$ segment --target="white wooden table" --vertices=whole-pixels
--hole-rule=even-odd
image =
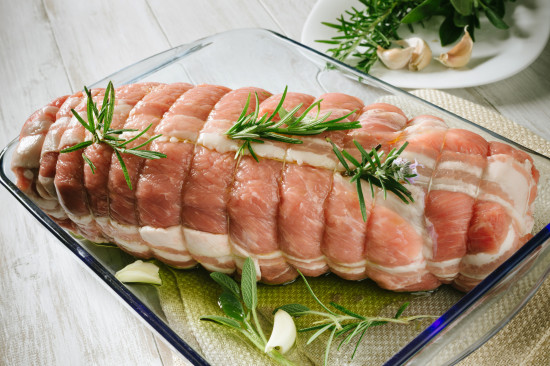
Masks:
[[[75,91],[127,65],[163,50],[205,36],[235,28],[259,27],[271,29],[299,40],[303,23],[315,0],[292,1],[288,0],[116,0],[77,1],[71,0],[34,0],[16,1],[0,0],[0,147],[4,146],[16,136],[28,115],[54,97]],[[77,262],[76,258],[26,212],[5,189],[0,189],[0,365],[173,365],[173,352],[108,290]],[[456,95],[489,107],[550,140],[550,43],[543,53],[529,68],[506,80],[486,86],[449,91]]]

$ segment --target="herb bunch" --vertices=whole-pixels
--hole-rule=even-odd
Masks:
[[[353,7],[336,19],[338,23],[322,22],[326,26],[336,29],[339,35],[333,37],[329,40],[317,40],[317,42],[332,45],[327,51],[332,57],[343,62],[349,62],[350,56],[358,59],[357,64],[353,65],[359,70],[368,73],[373,64],[377,61],[377,47],[389,48],[392,41],[400,38],[397,32],[401,25],[401,21],[411,9],[420,4],[421,0],[390,0],[386,1],[374,0],[359,0],[365,7],[364,11]]]
[[[374,186],[381,188],[384,193],[384,198],[387,198],[387,191],[393,192],[398,197],[405,203],[414,202],[411,192],[400,182],[412,183],[417,174],[416,169],[418,165],[400,157],[409,142],[405,142],[399,149],[393,149],[385,156],[384,152],[380,151],[381,145],[377,146],[368,152],[355,140],[353,140],[354,144],[361,154],[361,162],[354,158],[350,153],[345,150],[340,150],[332,141],[328,140],[332,145],[335,154],[345,170],[344,175],[351,177],[351,182],[356,184],[359,201],[362,215],[364,222],[367,218],[366,211],[366,206],[360,180],[368,181],[370,187],[372,198],[375,195]]]
[[[128,171],[121,154],[129,154],[148,159],[153,159],[166,158],[165,154],[159,152],[140,149],[162,135],[157,135],[150,138],[136,146],[129,148],[127,145],[140,138],[152,127],[152,124],[129,139],[120,138],[124,132],[138,132],[138,129],[112,129],[111,125],[113,117],[115,104],[115,93],[113,85],[110,81],[104,93],[105,94],[100,111],[94,101],[90,91],[84,86],[84,90],[87,97],[87,122],[73,108],[71,111],[78,121],[92,135],[91,140],[87,140],[70,147],[61,150],[60,153],[68,153],[83,149],[93,144],[106,144],[112,148],[121,166],[126,181],[129,188],[132,189],[132,186]],[[83,159],[89,166],[93,174],[95,174],[96,167],[90,159],[82,152]]]
[[[355,313],[343,306],[334,302],[328,303],[335,310],[332,310],[320,301],[313,291],[303,274],[299,272],[310,294],[318,305],[319,304],[324,311],[315,311],[302,304],[288,304],[277,308],[274,312],[281,309],[294,317],[309,315],[320,317],[321,319],[313,322],[311,326],[299,329],[298,332],[316,332],[308,339],[307,344],[311,343],[324,333],[329,334],[325,350],[324,359],[324,365],[328,365],[328,361],[332,344],[336,338],[341,337],[342,338],[336,350],[340,350],[341,346],[350,343],[354,338],[358,338],[351,357],[353,359],[362,340],[368,329],[373,327],[390,323],[407,324],[423,319],[436,318],[436,316],[428,315],[422,315],[402,317],[402,315],[410,303],[404,303],[397,311],[393,318],[363,316]]]
[[[282,107],[287,93],[287,86],[275,110],[269,115],[259,116],[259,105],[258,94],[255,95],[256,101],[256,105],[255,109],[252,113],[247,114],[250,103],[250,93],[243,110],[237,121],[225,134],[231,139],[242,140],[243,142],[236,153],[235,157],[243,155],[247,149],[253,158],[258,162],[258,158],[252,146],[252,142],[259,143],[264,143],[264,140],[270,140],[293,144],[300,144],[304,142],[294,136],[318,135],[326,131],[347,130],[362,127],[358,121],[346,122],[340,122],[354,113],[353,111],[339,118],[329,120],[330,112],[320,116],[320,104],[322,100],[317,101],[311,105],[300,115],[296,117],[296,113],[303,107],[301,103],[288,112]],[[317,108],[317,115],[313,116],[307,115],[315,108]],[[275,122],[274,117],[278,115],[280,117],[279,121]]]
[[[225,274],[217,272],[210,273],[211,278],[221,286],[223,291],[219,297],[218,303],[227,317],[212,315],[202,316],[200,320],[210,321],[233,329],[237,331],[264,353],[267,341],[259,322],[256,309],[258,301],[256,272],[254,264],[251,258],[247,258],[244,263],[242,271],[241,283],[240,287],[232,278]],[[284,365],[292,365],[292,363],[279,352],[274,349],[266,353],[273,359]]]
[[[402,24],[406,24],[412,32],[414,24],[419,24],[435,16],[443,16],[439,29],[439,36],[442,47],[448,45],[456,41],[463,34],[465,26],[474,40],[474,28],[480,28],[480,14],[485,14],[494,27],[507,30],[508,26],[504,20],[506,2],[515,0],[387,0],[359,0],[365,8],[361,10],[353,7],[336,19],[337,23],[325,22],[321,23],[335,29],[339,34],[328,40],[317,40],[317,42],[329,44],[333,46],[327,50],[328,54],[340,61],[350,63],[350,57],[355,57],[359,60],[353,65],[359,70],[367,73],[378,58],[376,51],[379,46],[386,49],[391,47],[392,41],[400,39],[398,31]]]

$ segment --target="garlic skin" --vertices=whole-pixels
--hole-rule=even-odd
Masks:
[[[441,63],[448,67],[457,68],[465,66],[470,60],[473,47],[473,40],[466,29],[462,39],[450,50],[446,53],[440,55],[438,59]]]
[[[286,311],[279,309],[274,316],[274,326],[270,338],[265,347],[264,353],[267,353],[274,349],[276,349],[283,354],[290,350],[296,341],[297,332],[295,324],[291,316]]]
[[[146,262],[141,261],[143,260],[136,260],[136,261],[128,265],[115,273],[115,278],[124,283],[143,283],[161,285],[162,281],[159,275],[159,267],[152,263]]]
[[[423,69],[428,66],[431,61],[432,57],[432,52],[428,44],[422,39],[418,37],[412,37],[398,42],[399,44],[406,45],[413,48],[413,52],[409,63],[408,64],[408,69],[411,71],[419,71]]]
[[[383,49],[380,45],[377,49],[377,54],[380,61],[388,68],[393,70],[402,68],[406,67],[410,60],[414,51],[414,47],[400,48]]]

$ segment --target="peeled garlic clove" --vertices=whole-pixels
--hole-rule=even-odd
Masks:
[[[142,283],[162,285],[162,281],[159,275],[159,267],[152,263],[146,262],[141,261],[143,260],[137,260],[115,273],[115,277],[120,281],[124,283]]]
[[[383,64],[390,69],[399,69],[404,68],[408,64],[411,59],[414,49],[414,47],[385,49],[378,45],[377,53],[378,57]]]
[[[409,70],[414,71],[419,71],[425,68],[430,63],[432,56],[432,52],[428,44],[422,39],[418,37],[412,37],[414,38],[409,38],[402,41],[398,41],[399,44],[406,45],[413,48],[412,56],[408,65]]]
[[[285,310],[278,310],[274,317],[274,326],[270,338],[265,347],[265,353],[269,352],[274,349],[275,349],[284,354],[291,349],[295,342],[297,334],[296,327],[292,318]]]
[[[466,65],[470,60],[473,47],[473,41],[468,32],[465,29],[465,33],[462,38],[451,50],[446,53],[439,56],[438,60],[446,66],[453,68],[458,68]]]

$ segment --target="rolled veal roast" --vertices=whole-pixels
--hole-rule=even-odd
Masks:
[[[107,144],[95,143],[78,152],[60,153],[62,149],[90,139],[90,135],[70,110],[74,109],[86,120],[86,95],[80,92],[57,99],[34,113],[24,124],[12,163],[19,188],[61,226],[94,242],[111,242],[139,258],[154,258],[178,268],[189,268],[199,264],[212,271],[237,272],[247,257],[253,258],[260,281],[274,285],[296,279],[297,269],[311,277],[330,271],[348,280],[370,278],[386,289],[401,291],[429,290],[448,282],[463,290],[471,289],[529,239],[533,224],[533,204],[537,191],[538,174],[529,155],[501,142],[489,142],[473,132],[450,128],[438,117],[423,115],[408,118],[397,106],[381,103],[367,105],[353,96],[333,92],[319,96],[321,113],[331,112],[332,117],[349,115],[346,120],[359,120],[361,128],[303,137],[304,144],[291,144],[275,141],[253,143],[259,162],[248,154],[235,158],[240,143],[224,134],[238,119],[250,95],[257,94],[260,115],[273,112],[282,97],[254,87],[231,90],[223,86],[207,85],[140,83],[117,88],[112,128],[142,130],[152,123],[152,128],[132,143],[135,147],[151,136],[163,134],[145,148],[163,153],[168,157],[153,161],[129,154],[122,155],[133,189],[128,186],[118,158]],[[375,189],[373,198],[367,182],[363,187],[367,220],[361,216],[357,187],[345,174],[326,137],[340,148],[359,155],[352,141],[358,141],[367,151],[380,144],[383,152],[409,142],[401,157],[418,163],[418,175],[411,184],[403,182],[415,201],[407,204],[392,193]],[[301,93],[288,93],[282,106],[286,111],[302,103],[301,112],[318,99]],[[90,94],[101,104],[105,89],[92,89]],[[250,99],[249,112],[257,108],[254,98]],[[94,164],[94,173],[83,156]]]

